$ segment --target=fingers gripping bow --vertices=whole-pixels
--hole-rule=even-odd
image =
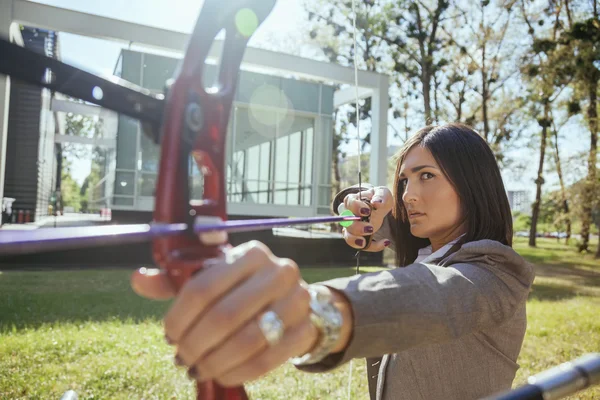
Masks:
[[[185,223],[192,227],[194,216],[216,216],[226,221],[225,170],[226,133],[241,62],[248,39],[261,22],[266,18],[274,6],[275,0],[206,0],[189,43],[183,63],[168,95],[161,142],[161,157],[154,215],[155,223]],[[196,272],[202,268],[204,259],[217,257],[222,251],[220,246],[204,246],[190,230],[177,236],[156,238],[153,243],[153,254],[157,263],[166,270],[177,290]],[[212,44],[212,40],[223,28],[226,32],[216,87],[206,89],[202,80],[205,62]],[[198,399],[247,399],[243,388],[223,388],[213,382],[198,383]],[[191,202],[188,182],[190,157],[192,157],[204,175],[203,199],[198,202]]]

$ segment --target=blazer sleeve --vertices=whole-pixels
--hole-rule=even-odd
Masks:
[[[328,281],[324,284],[345,294],[352,306],[354,318],[353,335],[345,351],[331,355],[319,363],[298,368],[308,372],[328,371],[354,358],[375,357],[399,352],[416,346],[453,340],[471,332],[500,324],[511,317],[526,300],[533,278],[533,271],[530,265],[511,249],[497,242],[485,241],[490,243],[473,247],[469,242],[455,254],[462,253],[460,262],[445,267],[431,264],[414,264],[401,268]]]

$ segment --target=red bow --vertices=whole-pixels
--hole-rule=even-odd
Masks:
[[[225,159],[227,127],[240,66],[248,38],[240,25],[242,18],[251,19],[245,23],[262,22],[272,9],[275,1],[263,0],[207,0],[201,12],[179,74],[169,92],[166,107],[166,113],[162,128],[160,172],[157,185],[154,217],[155,223],[185,223],[192,227],[194,216],[214,216],[225,220],[227,216],[225,190]],[[172,236],[164,236],[154,240],[153,253],[156,262],[165,269],[178,289],[196,272],[202,268],[204,260],[219,256],[222,251],[220,247],[202,245],[193,232]],[[224,26],[227,30],[216,88],[207,91],[202,80],[206,57],[213,42],[206,38],[214,38]],[[229,400],[248,399],[243,388],[223,388],[213,382],[197,383],[198,399],[218,399]],[[189,173],[188,168],[191,155],[204,175],[203,199],[197,204],[190,204]]]

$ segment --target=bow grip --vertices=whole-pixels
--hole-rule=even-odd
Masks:
[[[275,4],[275,0],[206,0],[190,39],[185,57],[166,99],[164,122],[162,128],[160,167],[156,193],[154,219],[155,223],[185,223],[191,227],[195,216],[215,216],[227,220],[225,186],[225,161],[227,126],[236,89],[238,76],[245,48],[251,35],[270,12]],[[153,255],[155,260],[171,277],[178,288],[201,267],[204,259],[218,257],[221,253],[219,246],[203,246],[191,229],[187,233],[175,236],[159,238],[153,242]],[[207,89],[203,77],[207,57],[215,37],[225,28],[225,36],[216,85]],[[190,156],[203,174],[203,199],[190,200],[189,173]]]
[[[193,231],[193,222],[196,216],[214,216],[227,220],[225,186],[225,161],[227,126],[236,89],[239,72],[245,48],[250,37],[272,10],[276,0],[206,0],[204,4],[189,42],[183,62],[167,95],[161,137],[161,155],[155,202],[154,219],[155,223],[186,223],[189,229],[180,235],[158,238],[153,241],[153,256],[156,263],[166,271],[176,289],[180,289],[190,277],[201,269],[205,260],[222,255],[222,247],[203,245]],[[212,381],[197,384],[197,398],[205,400],[248,400],[243,387],[224,388]],[[210,88],[206,87],[203,77],[207,57],[216,36],[222,29],[226,29],[216,85]],[[189,164],[194,161],[203,175],[202,199],[190,199]]]

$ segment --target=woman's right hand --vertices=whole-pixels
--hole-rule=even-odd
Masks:
[[[392,209],[393,205],[393,196],[391,192],[387,187],[379,186],[362,192],[348,195],[344,198],[344,207],[355,215],[369,217],[369,222],[357,221],[343,230],[343,236],[347,244],[354,248],[372,252],[383,251],[390,243],[390,238],[376,240],[372,240],[369,246],[365,249],[366,241],[365,236],[372,235],[378,231],[381,227],[385,218]],[[362,200],[370,200],[373,210]]]

